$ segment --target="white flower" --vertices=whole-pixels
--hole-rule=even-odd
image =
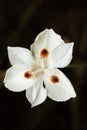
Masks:
[[[66,44],[64,42],[61,38],[60,35],[56,34],[52,29],[45,29],[44,31],[39,34],[36,38],[34,42],[31,46],[31,51],[27,49],[19,47],[8,47],[8,55],[10,62],[12,65],[13,66],[9,68],[6,73],[4,81],[5,87],[9,89],[10,90],[17,92],[21,91],[26,90],[26,96],[29,101],[32,105],[32,107],[40,104],[45,100],[47,96],[52,99],[56,101],[65,101],[71,98],[76,96],[76,94],[72,85],[68,78],[58,69],[56,68],[61,68],[66,66],[71,62],[72,58],[72,52],[74,43],[70,43]]]

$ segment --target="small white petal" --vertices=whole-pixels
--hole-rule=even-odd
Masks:
[[[70,64],[70,63],[72,59],[73,47],[74,43],[73,42],[71,43],[65,44],[61,44],[61,45],[54,49],[50,56],[50,65],[54,68],[58,68],[56,67],[60,68],[64,67]]]
[[[54,49],[61,44],[62,44],[65,42],[61,39],[60,35],[59,35],[56,33],[51,29],[45,29],[44,31],[39,34],[38,35],[35,40],[35,43],[31,45],[31,49],[35,57],[40,57],[40,54],[41,50],[46,49],[50,52],[49,53]]]
[[[61,71],[57,69],[52,69],[54,70],[45,70],[44,82],[47,89],[48,94],[48,98],[49,97],[54,100],[57,101],[65,101],[71,98],[77,97],[76,96],[76,94],[72,85],[70,81]]]
[[[48,35],[48,37],[51,43],[49,44],[52,44],[53,48],[54,48],[60,44],[64,43],[64,41],[62,40],[60,35],[56,33],[55,33],[53,29],[45,29],[45,30],[39,33],[35,39],[35,42],[43,38],[45,38],[46,35]],[[54,42],[55,40],[55,44]],[[53,45],[53,43],[54,43],[54,44]],[[55,45],[55,46],[54,47],[54,45]],[[51,47],[51,49],[52,49],[52,48]]]
[[[43,86],[43,82],[41,80],[37,80],[39,81],[35,81],[37,82],[30,88],[26,90],[26,97],[30,103],[31,103],[32,107],[36,106],[40,104],[46,100],[47,94],[46,90]]]
[[[32,54],[31,51],[28,50],[28,49],[20,47],[8,47],[8,53],[9,59],[12,65],[19,64],[26,64],[30,65],[31,63],[31,66],[33,62],[34,64],[34,59]]]
[[[5,87],[12,91],[18,92],[21,91],[25,90],[30,87],[34,84],[35,80],[34,75],[33,77],[32,73],[29,73],[31,68],[29,70],[29,67],[24,66],[20,65],[22,66],[14,66],[9,68],[6,72],[6,74],[4,80]]]

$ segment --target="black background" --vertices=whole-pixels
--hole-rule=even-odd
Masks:
[[[60,1],[56,0],[0,0],[0,130],[45,130],[43,129],[51,130],[49,129],[56,130],[87,130],[87,75],[87,64],[86,66],[87,60],[86,61],[87,54],[87,6],[86,1],[76,0],[77,1],[71,0],[65,0]],[[29,48],[33,42],[38,33],[44,30],[46,28],[53,28],[55,32],[61,35],[63,39],[67,42],[75,42],[72,64],[77,65],[73,67],[61,69],[67,76],[71,81],[74,87],[77,94],[77,97],[66,102],[56,102],[48,98],[44,103],[36,107],[32,108],[31,107],[25,96],[25,91],[17,93],[9,91],[4,87],[3,82],[4,75],[6,70],[10,65],[7,54],[7,46],[17,46]]]

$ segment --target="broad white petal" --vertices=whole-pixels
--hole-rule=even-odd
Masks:
[[[63,44],[54,49],[50,56],[50,65],[54,68],[58,68],[56,67],[61,68],[67,66],[69,63],[70,65],[70,63],[72,59],[73,47],[74,43],[72,42],[73,43]]]
[[[35,40],[34,44],[31,45],[31,49],[35,57],[40,57],[41,50],[46,49],[50,52],[49,53],[54,49],[61,44],[65,43],[64,42],[61,38],[60,35],[59,35],[56,33],[51,29],[46,29],[38,35]]]
[[[33,55],[32,55],[31,51],[28,50],[28,49],[20,47],[8,47],[8,56],[10,61],[12,65],[19,64],[29,64],[29,65],[33,63],[34,61]]]
[[[12,91],[18,92],[21,91],[25,90],[33,85],[36,79],[35,80],[34,75],[29,75],[29,73],[31,69],[31,68],[24,66],[13,66],[9,68],[6,72],[6,74],[4,80],[5,87]]]
[[[47,89],[48,94],[48,98],[49,97],[54,100],[57,101],[65,101],[71,98],[77,97],[76,96],[76,94],[72,85],[70,81],[63,73],[62,71],[61,73],[61,71],[57,69],[52,69],[54,70],[45,70],[44,82]]]
[[[46,97],[47,97],[47,93],[45,88],[43,86],[43,82],[41,80],[37,80],[39,81],[35,81],[37,82],[30,88],[26,90],[26,97],[31,104],[32,106],[33,107],[38,105],[45,101]]]

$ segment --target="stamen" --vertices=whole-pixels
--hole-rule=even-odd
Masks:
[[[49,51],[45,48],[41,50],[40,55],[41,58],[47,58],[49,54]]]
[[[58,76],[54,75],[53,74],[50,78],[51,82],[54,83],[54,84],[59,82],[59,80]]]
[[[30,79],[28,78],[32,78],[32,75],[30,71],[28,71],[24,73],[24,77]]]

